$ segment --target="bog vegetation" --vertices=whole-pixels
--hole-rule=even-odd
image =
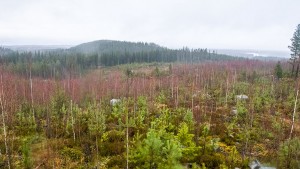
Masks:
[[[192,50],[188,49],[170,50],[151,44],[138,44],[124,43],[117,48],[108,49],[113,45],[118,46],[119,42],[107,41],[99,43],[104,49],[87,44],[67,50],[62,50],[20,53],[1,48],[0,95],[1,116],[0,159],[0,168],[164,168],[217,168],[224,169],[237,167],[246,169],[251,160],[256,159],[280,168],[299,168],[300,146],[299,133],[300,135],[298,96],[298,74],[299,62],[293,60],[295,56],[299,60],[300,47],[293,51],[292,64],[285,62],[261,61],[237,58],[218,54],[202,49]]]

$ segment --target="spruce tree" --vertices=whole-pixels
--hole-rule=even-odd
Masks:
[[[283,77],[283,72],[280,62],[278,62],[275,67],[275,75],[277,79],[279,79]]]

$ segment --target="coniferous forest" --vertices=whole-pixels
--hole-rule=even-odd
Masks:
[[[19,74],[26,74],[30,66],[32,75],[38,76],[44,78],[63,78],[71,73],[79,75],[84,73],[88,70],[94,69],[103,66],[114,66],[123,64],[138,63],[149,63],[158,62],[171,63],[175,62],[190,63],[199,63],[202,61],[238,60],[242,58],[233,57],[228,55],[218,54],[214,51],[209,51],[206,49],[192,49],[186,48],[175,50],[164,48],[152,43],[138,43],[115,41],[101,40],[83,44],[67,49],[48,50],[40,51],[23,51],[19,52],[3,48],[0,48],[1,59],[5,68]]]
[[[0,147],[0,168],[139,168],[162,169],[187,168],[199,169],[214,168],[223,169],[236,168],[249,168],[249,163],[257,159],[265,166],[272,166],[295,169],[300,167],[299,160],[300,156],[299,89],[300,26],[297,26],[290,47],[292,54],[290,61],[262,61],[225,55],[205,49],[170,49],[151,43],[139,43],[103,40],[83,44],[67,49],[62,49],[20,52],[4,48],[0,48],[0,111],[1,126]]]

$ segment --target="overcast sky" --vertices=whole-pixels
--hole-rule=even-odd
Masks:
[[[186,46],[194,48],[250,49],[269,50],[288,50],[287,46],[290,45],[290,40],[297,25],[300,24],[300,0],[146,0],[28,0],[0,0],[0,45],[74,45],[95,40],[106,39],[132,41],[154,42],[160,45],[172,48],[179,48]]]

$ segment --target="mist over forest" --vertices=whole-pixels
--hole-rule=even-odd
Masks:
[[[52,49],[44,47],[34,51],[35,48],[29,46],[26,51],[24,47],[18,50],[12,50],[4,47],[0,48],[1,59],[7,69],[20,74],[26,74],[29,64],[30,66],[31,74],[35,76],[45,77],[59,78],[67,76],[72,71],[74,75],[78,75],[90,70],[103,66],[113,66],[125,64],[142,63],[176,63],[174,62],[183,63],[199,63],[205,61],[213,61],[238,60],[243,58],[234,57],[222,54],[218,54],[214,51],[210,51],[207,49],[191,49],[187,48],[177,49],[169,49],[153,43],[145,43],[141,42],[137,43],[121,41],[102,40],[85,43],[66,49]]]

